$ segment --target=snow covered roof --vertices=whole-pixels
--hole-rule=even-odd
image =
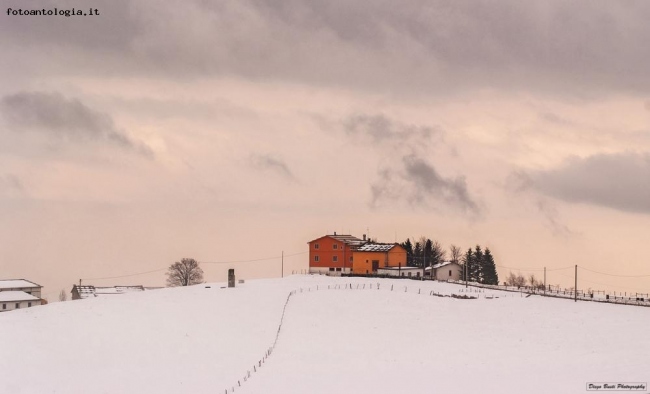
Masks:
[[[38,288],[43,287],[33,282],[22,279],[13,279],[9,280],[0,280],[0,289],[6,289],[27,288]]]
[[[362,252],[386,252],[395,247],[395,244],[391,244],[371,243],[367,243],[359,248],[357,251]]]
[[[97,287],[90,285],[81,285],[83,286],[74,285],[73,291],[75,287],[79,295],[82,299],[90,297],[95,297],[105,295],[109,295],[122,294],[134,292],[144,291],[145,289],[142,285],[130,286]]]
[[[22,291],[0,291],[0,302],[6,302],[29,301],[36,301],[40,299]]]
[[[408,270],[420,270],[423,268],[407,266],[402,266],[401,268],[399,267],[382,267],[377,269],[380,270],[403,270],[401,271]]]
[[[362,245],[368,241],[363,240],[351,235],[340,235],[335,234],[331,235],[327,235],[318,238],[309,242],[310,243],[323,238],[326,237],[334,238],[335,239],[351,246],[358,246]]]
[[[451,264],[461,265],[455,262],[450,261],[446,261],[441,263],[440,263],[433,266],[434,269],[440,268]]]

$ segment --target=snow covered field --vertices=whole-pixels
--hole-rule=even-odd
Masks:
[[[494,291],[466,293],[462,285],[404,280],[295,276],[282,279],[250,281],[233,289],[222,289],[223,284],[212,284],[61,303],[0,314],[0,393],[224,393],[235,388],[235,393],[583,393],[588,382],[648,382],[650,377],[650,308],[562,300]],[[293,290],[297,290],[288,303],[277,345],[261,367],[257,367],[274,341],[287,296]],[[429,295],[435,293],[481,296],[473,301]]]

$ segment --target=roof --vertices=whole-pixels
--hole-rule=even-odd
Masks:
[[[457,262],[447,261],[440,263],[433,266],[434,269],[440,268],[451,264],[455,264],[461,266]]]
[[[0,289],[5,289],[28,288],[32,288],[36,287],[41,288],[42,286],[27,280],[23,279],[12,279],[10,280],[0,280]]]
[[[402,270],[400,271],[409,270],[422,270],[422,268],[409,266],[404,266],[400,267],[381,267],[377,269],[380,270]]]
[[[340,235],[335,234],[331,235],[326,235],[313,240],[307,243],[310,243],[319,240],[323,238],[328,237],[335,239],[344,243],[351,246],[358,246],[362,245],[367,242],[368,242],[351,235]]]
[[[81,299],[92,297],[96,297],[104,295],[109,295],[122,294],[134,292],[144,291],[145,289],[142,285],[128,286],[99,287],[97,287],[90,285],[81,285],[83,286],[74,285],[72,290],[76,289]]]
[[[386,252],[390,250],[394,247],[396,246],[396,244],[392,244],[372,243],[366,243],[366,244],[360,247],[357,251],[362,252]]]
[[[29,301],[37,301],[41,299],[26,293],[22,291],[0,291],[0,302],[6,302]]]

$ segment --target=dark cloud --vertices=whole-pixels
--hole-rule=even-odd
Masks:
[[[0,113],[7,123],[8,129],[19,133],[30,132],[38,132],[53,138],[77,142],[86,142],[95,141],[104,142],[148,156],[152,155],[151,149],[132,140],[123,132],[116,127],[111,117],[104,113],[93,110],[76,99],[68,99],[57,93],[22,92],[3,97],[0,101]]]
[[[429,206],[431,202],[442,202],[447,206],[456,207],[466,214],[475,215],[480,213],[479,206],[470,195],[464,177],[448,178],[441,176],[434,166],[421,158],[414,155],[408,155],[401,158],[401,165],[399,169],[384,169],[380,171],[378,180],[371,185],[372,201],[374,206],[386,198],[395,199],[405,198],[411,204],[417,206]]]
[[[585,203],[603,206],[623,211],[650,214],[650,153],[641,154],[630,152],[612,154],[600,154],[582,158],[575,157],[568,159],[558,168],[528,173],[531,187],[549,196],[572,203]]]
[[[649,92],[650,88],[646,67],[650,62],[650,23],[650,3],[645,0],[582,3],[553,0],[526,2],[511,0],[496,2],[485,0],[403,0],[399,6],[383,1],[355,2],[336,0],[288,0],[279,4],[270,0],[214,1],[133,2],[98,0],[92,4],[101,11],[101,16],[72,18],[38,17],[15,17],[3,15],[0,25],[0,40],[6,57],[19,59],[15,66],[5,64],[6,71],[20,72],[22,66],[37,74],[58,73],[74,74],[164,76],[182,78],[235,75],[253,79],[286,80],[396,92],[412,92],[441,95],[451,90],[481,88],[540,90],[562,94],[607,93],[614,91]],[[77,5],[73,0],[39,3],[39,7],[71,7]]]
[[[272,156],[268,154],[264,154],[260,155],[254,155],[251,157],[251,161],[255,168],[262,170],[268,170],[273,172],[279,175],[285,179],[293,182],[297,181],[293,173],[288,166],[284,161],[278,158]]]
[[[383,115],[355,115],[350,117],[343,122],[344,129],[348,135],[359,135],[369,137],[372,142],[379,143],[387,141],[397,142],[401,144],[410,142],[415,143],[429,142],[433,135],[441,135],[441,131],[428,126],[407,125],[392,120]]]

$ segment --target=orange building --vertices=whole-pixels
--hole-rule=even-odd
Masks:
[[[376,274],[378,269],[386,267],[406,267],[407,259],[407,251],[399,244],[367,243],[356,249],[353,254],[352,271],[355,274]]]
[[[360,239],[351,235],[337,235],[336,232],[332,235],[327,235],[308,242],[309,246],[309,265],[310,273],[315,273],[331,275],[340,275],[343,273],[349,273],[352,271],[353,255],[354,250],[366,243],[365,235]]]

